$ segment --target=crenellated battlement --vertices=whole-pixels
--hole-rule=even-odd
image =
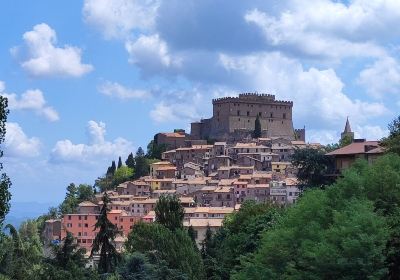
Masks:
[[[226,103],[229,102],[241,102],[239,101],[249,102],[264,103],[262,102],[281,104],[293,105],[293,102],[291,101],[275,100],[275,95],[271,94],[259,94],[257,92],[253,93],[242,93],[237,97],[227,97],[217,98],[212,100],[212,104]]]

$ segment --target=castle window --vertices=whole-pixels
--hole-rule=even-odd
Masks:
[[[248,112],[247,110],[247,116],[251,115],[250,114],[249,110]]]
[[[262,112],[259,112],[258,116],[259,114],[260,118],[262,116]]]
[[[240,116],[240,110],[237,111],[237,116]]]
[[[283,113],[283,119],[286,119],[286,113]]]
[[[238,118],[238,121],[240,121],[240,118]]]
[[[271,111],[270,116],[272,119],[273,117],[273,113]]]

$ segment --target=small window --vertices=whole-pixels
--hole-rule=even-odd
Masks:
[[[240,110],[237,111],[237,116],[240,116]]]
[[[85,222],[84,227],[88,228],[88,224],[86,223]]]
[[[250,112],[248,110],[247,112],[247,116],[250,116]]]

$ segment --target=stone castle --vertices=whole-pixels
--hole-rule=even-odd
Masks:
[[[255,121],[258,115],[261,122],[262,132],[262,137],[272,138],[276,137],[280,137],[292,140],[300,140],[305,141],[305,129],[293,129],[292,112],[293,102],[276,100],[274,95],[267,94],[247,93],[243,93],[236,97],[228,97],[213,99],[213,116],[208,119],[203,119],[199,122],[195,122],[191,124],[191,139],[210,139],[220,141],[234,141],[250,137],[255,127]]]

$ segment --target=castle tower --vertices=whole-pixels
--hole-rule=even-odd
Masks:
[[[348,116],[347,118],[344,130],[341,134],[341,140],[342,140],[346,137],[348,136],[349,137],[353,140],[354,138],[354,132],[352,132],[349,121]]]

